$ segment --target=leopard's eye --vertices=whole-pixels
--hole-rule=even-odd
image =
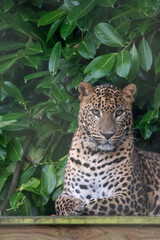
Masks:
[[[98,117],[100,117],[100,111],[97,109],[93,109],[91,110],[92,114],[93,114]]]
[[[122,115],[124,111],[121,109],[120,109],[116,111],[115,116],[116,117],[118,117]]]

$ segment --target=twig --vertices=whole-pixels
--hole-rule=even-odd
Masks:
[[[0,206],[0,209],[2,213],[2,215],[6,215],[6,208],[8,204],[11,197],[16,190],[16,189],[18,182],[20,173],[25,159],[25,155],[27,151],[33,137],[35,133],[33,131],[26,139],[23,146],[24,154],[22,158],[22,160],[17,162],[15,170],[13,176],[10,187],[9,188],[7,195],[5,199]]]
[[[35,167],[37,166],[36,163],[34,163],[30,156],[26,155],[25,154],[25,159]]]
[[[9,188],[8,193],[5,199],[1,205],[0,208],[1,212],[2,210],[2,215],[6,215],[6,208],[8,204],[10,198],[13,194],[15,192],[19,177],[19,175],[21,171],[24,161],[24,157],[22,161],[17,162],[16,166],[12,180],[11,184]]]

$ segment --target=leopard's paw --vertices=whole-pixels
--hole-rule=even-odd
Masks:
[[[84,208],[85,202],[81,199],[76,198],[68,196],[61,196],[57,199],[56,204],[56,209],[57,215],[70,216],[76,216],[83,215],[84,213]]]

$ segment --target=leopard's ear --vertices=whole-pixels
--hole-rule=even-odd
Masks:
[[[122,95],[123,99],[128,103],[126,104],[130,104],[128,105],[132,104],[134,101],[134,95],[136,92],[136,85],[134,84],[130,84],[128,85],[124,88],[122,90]]]
[[[80,93],[79,98],[80,102],[87,101],[92,97],[93,93],[93,88],[89,83],[85,82],[81,82],[78,87],[79,95]]]

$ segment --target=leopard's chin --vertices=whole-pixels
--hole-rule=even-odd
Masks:
[[[97,147],[102,151],[111,152],[109,151],[113,151],[117,148],[115,146],[110,144],[111,143],[106,143],[104,144],[99,144]]]
[[[105,152],[115,151],[116,149],[116,143],[115,145],[111,143],[108,141],[105,142],[101,141],[98,140],[94,138],[90,138],[90,142],[92,146],[93,143],[93,147],[97,149],[98,151],[98,149]]]

